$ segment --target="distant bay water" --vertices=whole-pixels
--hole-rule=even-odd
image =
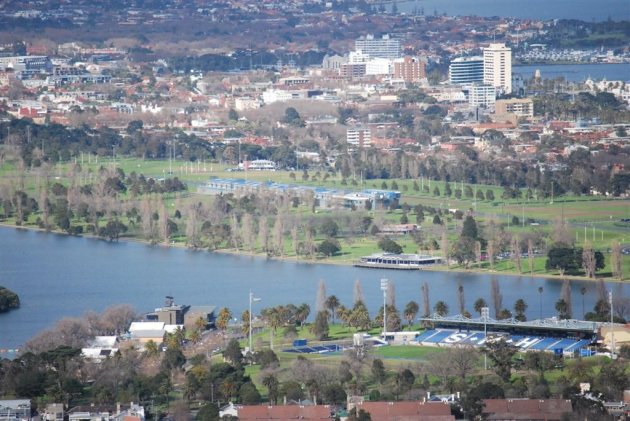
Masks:
[[[490,302],[491,275],[448,272],[378,270],[345,266],[302,263],[291,260],[284,261],[147,245],[133,242],[116,242],[0,227],[0,283],[19,294],[22,305],[20,309],[0,315],[0,356],[15,356],[6,350],[19,349],[27,340],[64,317],[80,316],[88,311],[100,312],[110,306],[127,303],[133,305],[138,312],[146,312],[162,305],[165,295],[173,295],[179,304],[227,306],[237,318],[247,308],[249,290],[263,300],[253,309],[258,313],[260,308],[291,303],[308,303],[314,311],[319,280],[325,280],[328,295],[334,294],[347,306],[352,305],[354,284],[357,279],[361,281],[366,303],[373,317],[382,304],[381,277],[395,282],[397,306],[400,311],[410,299],[422,304],[421,283],[429,283],[431,304],[443,299],[448,304],[451,314],[458,313],[457,288],[460,283],[464,288],[467,308],[471,313],[474,301],[481,296]],[[537,318],[541,310],[538,288],[543,286],[542,313],[545,317],[555,315],[554,304],[560,296],[561,282],[557,280],[499,275],[495,277],[501,287],[504,307],[511,308],[519,297],[529,303],[528,318]],[[591,282],[572,281],[574,315],[582,315],[581,286],[588,288],[583,302],[588,312],[597,300],[596,285]],[[620,292],[611,284],[608,289],[629,295],[630,285],[620,285]]]
[[[541,20],[564,19],[576,19],[586,21],[604,21],[610,18],[615,21],[630,20],[630,2],[626,0],[532,0],[525,1],[517,0],[412,0],[388,3],[387,7],[390,8],[395,3],[398,11],[410,14],[423,11],[425,15],[432,15],[436,12],[441,15],[445,13],[450,16],[464,16],[473,15],[487,17],[497,16]]]
[[[530,78],[536,70],[540,70],[542,78],[549,79],[554,79],[558,77],[564,77],[566,81],[575,82],[581,82],[589,78],[596,80],[621,81],[630,82],[630,63],[621,63],[619,64],[538,64],[513,66],[512,69],[513,74],[520,74],[526,78]]]

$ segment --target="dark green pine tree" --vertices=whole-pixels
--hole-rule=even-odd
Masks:
[[[475,220],[472,216],[468,215],[465,219],[463,223],[462,231],[461,236],[470,238],[474,240],[478,239],[478,229],[477,224]]]

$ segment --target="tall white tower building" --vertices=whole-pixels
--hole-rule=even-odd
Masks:
[[[512,58],[511,49],[504,44],[490,44],[489,47],[483,49],[484,69],[484,83],[495,87],[500,93],[508,94],[512,92]]]

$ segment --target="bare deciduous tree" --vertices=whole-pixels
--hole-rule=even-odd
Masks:
[[[628,320],[630,313],[630,297],[626,296],[624,292],[623,284],[618,284],[615,288],[613,299],[613,308],[614,314],[617,318]]]
[[[424,317],[428,317],[430,315],[431,311],[429,292],[429,286],[427,282],[425,281],[422,285],[421,290],[422,288],[423,306],[423,311],[424,311],[423,315]]]
[[[299,248],[299,241],[297,224],[294,224],[291,228],[290,232],[291,236],[291,242],[293,251],[296,257],[298,256]]]
[[[457,345],[450,347],[448,347],[446,353],[448,357],[448,361],[454,372],[458,376],[463,380],[474,370],[479,361],[479,353],[472,345]]]
[[[447,268],[450,266],[449,261],[449,243],[446,230],[445,229],[442,233],[441,242],[441,246],[443,254]]]
[[[596,269],[596,261],[595,254],[591,245],[590,242],[586,242],[583,249],[582,256],[582,266],[585,272],[585,275],[589,278],[594,278]]]
[[[263,252],[269,252],[269,231],[268,222],[266,217],[261,217],[259,221],[259,243],[261,248]]]
[[[622,250],[620,242],[614,242],[612,246],[612,256],[611,254],[612,270],[613,276],[621,281],[623,279],[622,260]]]
[[[359,279],[356,279],[354,284],[353,303],[355,305],[359,302],[365,303],[365,300],[364,295],[362,289],[361,283]]]
[[[274,254],[278,256],[284,256],[284,217],[282,213],[279,213],[275,221],[273,228],[273,244]]]
[[[254,231],[254,221],[252,216],[250,213],[246,213],[242,216],[241,223],[241,237],[243,241],[244,246],[247,250],[251,252],[255,249],[255,240],[256,242]]]
[[[520,244],[520,240],[517,236],[513,236],[511,243],[511,252],[512,256],[511,256],[516,268],[519,273],[522,273],[521,250]]]
[[[321,312],[326,310],[326,301],[327,297],[325,281],[322,278],[319,282],[318,287],[316,299],[316,304],[315,308],[317,313]]]
[[[528,250],[528,258],[529,268],[530,274],[533,274],[534,270],[534,255],[533,240],[532,238],[528,238],[527,244]]]
[[[465,309],[465,301],[464,288],[462,284],[458,282],[457,292],[458,302],[459,306],[460,314],[464,314],[466,310]]]
[[[566,313],[567,318],[572,318],[572,300],[571,285],[571,281],[565,278],[562,285],[560,297],[565,303],[567,308]]]
[[[503,308],[502,303],[502,299],[503,299],[497,279],[493,277],[491,281],[491,296],[495,312],[495,318],[499,319],[499,314]]]
[[[494,271],[494,266],[495,248],[495,244],[494,240],[490,240],[488,241],[487,250],[488,260],[490,265],[490,269]]]

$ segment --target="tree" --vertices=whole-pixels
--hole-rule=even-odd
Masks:
[[[279,364],[279,360],[275,352],[271,349],[265,349],[257,352],[256,351],[254,357],[254,361],[260,365],[261,370],[265,370],[269,368],[277,368]]]
[[[473,306],[474,310],[481,316],[482,308],[487,307],[488,307],[487,303],[486,302],[483,298],[478,298],[475,302]]]
[[[429,288],[428,283],[425,281],[422,285],[421,289],[422,293],[423,301],[423,317],[429,317],[430,315],[430,310],[431,306],[430,305]]]
[[[168,371],[176,369],[180,369],[185,364],[186,360],[180,346],[168,346],[164,354],[162,361],[162,368]]]
[[[471,215],[467,215],[463,223],[461,235],[462,237],[466,237],[470,239],[477,240],[478,238],[478,229],[477,224],[475,220]]]
[[[20,308],[20,301],[18,295],[14,292],[0,285],[0,313],[7,312],[12,309]]]
[[[568,319],[570,318],[569,313],[568,306],[565,300],[561,298],[555,303],[555,308],[558,313],[560,319]]]
[[[268,395],[269,403],[273,405],[273,404],[277,404],[279,395],[279,382],[276,376],[270,373],[268,373],[263,376],[262,383],[268,390]]]
[[[150,340],[145,344],[144,348],[146,352],[149,357],[154,357],[158,355],[159,354],[159,350],[158,345],[155,341],[151,340]]]
[[[328,319],[328,315],[327,311],[320,311],[317,315],[315,320],[311,327],[311,332],[315,335],[318,340],[323,340],[327,338],[329,332]]]
[[[496,374],[505,382],[509,381],[511,376],[511,372],[514,364],[513,360],[513,356],[518,352],[518,348],[502,339],[501,340],[490,342],[486,342],[483,348],[483,351],[494,365]]]
[[[488,201],[494,201],[495,199],[494,192],[492,191],[494,190],[488,189],[485,196]]]
[[[450,197],[452,194],[452,190],[449,182],[446,182],[445,185],[444,190],[444,194],[446,197]]]
[[[493,277],[491,281],[491,295],[494,308],[495,312],[495,316],[498,320],[499,314],[503,307],[502,302],[503,297],[500,290],[500,287],[496,278]]]
[[[403,314],[404,317],[407,321],[410,328],[419,310],[419,305],[414,301],[409,301],[405,307]]]
[[[220,421],[219,413],[219,409],[216,404],[212,403],[206,403],[200,407],[195,419],[197,421]]]
[[[242,363],[242,352],[239,343],[236,339],[231,339],[228,343],[225,350],[224,349],[223,355],[224,359],[231,363],[232,365],[236,366],[240,366]]]
[[[325,306],[328,311],[329,309],[332,319],[332,323],[335,324],[335,314],[336,310],[340,305],[340,303],[338,299],[335,295],[330,295],[326,300]]]
[[[385,237],[380,240],[379,239],[378,245],[380,249],[387,253],[397,254],[401,254],[403,250],[402,248],[399,244],[392,240],[386,237]]]
[[[284,122],[290,125],[297,127],[304,127],[305,123],[298,112],[294,107],[288,107],[285,111],[285,115]]]
[[[322,241],[317,248],[318,252],[327,257],[333,256],[338,253],[341,249],[339,242],[334,239],[327,239]]]
[[[515,303],[514,305],[515,317],[516,320],[523,322],[527,320],[525,313],[528,307],[528,306],[524,300],[519,298]]]
[[[611,261],[612,265],[612,273],[615,278],[619,280],[623,280],[622,259],[622,250],[620,242],[614,242],[611,249],[612,249]]]
[[[458,345],[447,348],[447,361],[452,368],[455,374],[459,376],[463,380],[467,378],[478,363],[479,361],[479,353],[473,346],[467,345]]]
[[[122,223],[117,219],[110,219],[107,223],[105,227],[103,227],[99,233],[100,236],[106,237],[111,241],[115,240],[117,241],[120,235],[127,232],[127,226]]]
[[[319,229],[320,232],[326,236],[330,238],[334,238],[338,235],[339,227],[337,223],[331,218],[326,218],[321,225]]]
[[[231,121],[238,121],[239,117],[238,112],[235,110],[231,108],[228,113],[228,119]]]
[[[315,309],[316,313],[318,313],[326,310],[326,301],[327,297],[326,290],[326,285],[324,280],[322,279],[321,278],[318,284],[318,288],[316,298],[316,305]]]
[[[281,385],[280,392],[280,396],[286,397],[288,400],[299,401],[304,399],[304,392],[301,387],[300,383],[294,380],[288,380]]]
[[[353,408],[349,411],[347,421],[372,421],[372,418],[369,412],[368,412],[363,409],[359,409],[357,412],[357,407]]]
[[[260,394],[255,386],[252,382],[247,382],[242,384],[239,390],[239,398],[241,402],[245,405],[256,405],[260,403],[262,399]]]
[[[462,284],[460,283],[457,288],[457,293],[459,309],[461,315],[463,315],[466,313],[465,304],[465,299],[464,288]]]
[[[596,263],[595,254],[592,248],[589,243],[586,243],[582,253],[582,267],[585,272],[585,276],[589,278],[595,278]]]
[[[307,303],[302,303],[298,308],[295,315],[296,319],[296,321],[301,325],[299,326],[303,326],[310,313],[310,307]]]
[[[461,236],[452,246],[450,257],[454,259],[458,264],[463,265],[466,269],[470,267],[470,263],[474,261],[476,257],[475,248],[475,240],[469,237]]]
[[[380,384],[384,383],[386,379],[386,372],[385,367],[381,359],[376,358],[372,361],[371,370],[372,375],[375,381]]]
[[[435,313],[440,316],[446,316],[448,313],[448,306],[445,302],[440,300],[441,301],[436,302],[434,309]]]
[[[219,313],[215,322],[216,327],[224,333],[228,326],[229,322],[230,321],[232,317],[232,313],[231,312],[228,308],[224,307],[219,311]]]

